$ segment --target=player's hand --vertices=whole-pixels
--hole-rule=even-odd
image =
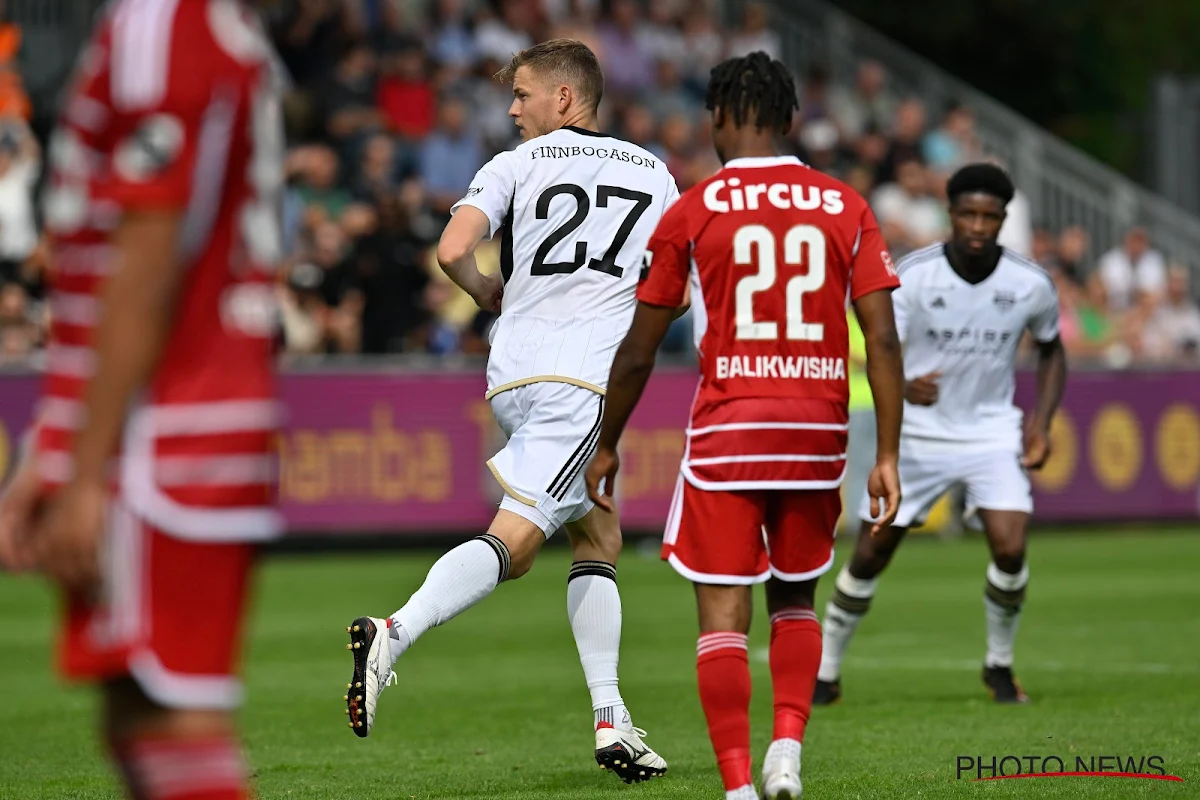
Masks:
[[[1023,448],[1024,452],[1020,462],[1026,470],[1036,471],[1042,468],[1051,454],[1051,446],[1047,431],[1036,425],[1026,425],[1023,440]]]
[[[905,383],[905,400],[911,404],[923,406],[931,406],[937,402],[939,394],[938,381],[941,376],[941,372],[934,372]]]
[[[33,458],[27,458],[17,469],[0,498],[0,568],[14,572],[32,569],[36,563],[36,556],[33,545],[34,522],[38,507],[39,482]]]
[[[90,596],[100,587],[99,552],[110,500],[110,491],[103,481],[89,481],[77,480],[66,486],[51,499],[34,533],[39,566],[41,570],[68,590]]]
[[[480,309],[494,313],[500,313],[504,290],[504,280],[501,273],[497,272],[489,275],[481,275],[481,280],[478,289],[472,293],[472,297]]]
[[[616,508],[613,496],[616,476],[619,469],[620,461],[617,451],[606,448],[598,448],[585,473],[585,480],[589,498],[598,506],[610,513],[615,513]],[[601,485],[604,481],[604,487],[602,492]]]
[[[901,492],[896,459],[889,458],[878,460],[868,479],[868,493],[870,497],[870,512],[872,519],[879,519],[872,524],[870,535],[874,537],[887,528],[895,521],[901,500]]]

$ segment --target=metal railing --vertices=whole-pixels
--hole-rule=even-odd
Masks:
[[[785,61],[797,71],[817,63],[827,68],[835,84],[851,84],[861,61],[876,60],[888,70],[890,87],[900,96],[918,96],[931,109],[940,108],[953,99],[973,109],[979,138],[986,151],[1006,164],[1019,188],[1028,196],[1036,222],[1056,231],[1071,225],[1083,225],[1090,233],[1093,258],[1120,243],[1126,230],[1137,223],[1146,227],[1156,247],[1172,258],[1200,272],[1200,220],[1042,129],[1025,118],[823,0],[775,0],[771,26],[782,35]],[[737,25],[747,0],[725,0],[731,28]]]

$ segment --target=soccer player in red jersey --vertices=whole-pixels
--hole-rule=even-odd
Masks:
[[[130,795],[141,800],[237,800],[249,794],[233,714],[241,699],[238,650],[256,543],[280,534],[273,444],[279,421],[273,374],[274,325],[272,275],[280,250],[278,207],[283,176],[283,136],[275,55],[258,19],[241,0],[120,0],[107,6],[81,58],[51,144],[46,218],[54,249],[47,375],[26,455],[0,506],[0,563],[11,569],[37,567],[64,590],[66,615],[59,643],[59,666],[67,677],[102,684],[104,736]]]
[[[757,800],[751,773],[747,644],[754,584],[766,582],[771,624],[770,662],[774,692],[774,736],[763,765],[763,794],[772,800],[800,797],[800,752],[821,654],[821,629],[813,607],[817,577],[831,568],[846,449],[848,413],[846,302],[852,300],[866,338],[869,377],[878,413],[877,463],[868,481],[873,513],[882,514],[876,528],[885,528],[900,502],[897,468],[903,385],[901,358],[890,293],[899,283],[876,222],[865,200],[844,184],[780,154],[775,143],[789,128],[797,104],[794,84],[784,65],[759,52],[724,62],[713,70],[708,90],[714,144],[725,168],[683,195],[665,214],[651,240],[635,318],[613,362],[597,453],[586,474],[589,491],[596,503],[612,509],[619,437],[649,378],[659,345],[690,283],[701,376],[687,432],[687,445],[664,539],[663,557],[695,585],[700,625],[697,666],[700,696],[728,799]]]

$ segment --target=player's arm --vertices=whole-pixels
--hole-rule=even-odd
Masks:
[[[1052,287],[1048,283],[1039,309],[1031,321],[1029,328],[1037,344],[1038,355],[1037,384],[1037,397],[1034,412],[1027,425],[1024,434],[1024,454],[1022,463],[1028,469],[1037,470],[1043,466],[1050,454],[1049,439],[1050,424],[1063,396],[1067,374],[1067,356],[1058,331],[1058,298]]]
[[[654,366],[657,352],[671,324],[676,318],[677,305],[661,306],[639,301],[630,330],[616,352],[610,374],[601,429],[596,454],[586,476],[589,494],[598,505],[610,512],[614,511],[612,499],[614,479],[618,468],[617,447],[630,416],[639,402]],[[600,492],[599,481],[606,478],[605,493]]]
[[[503,289],[502,277],[498,275],[486,276],[479,271],[475,256],[476,247],[490,234],[490,223],[486,214],[474,205],[462,205],[456,212],[444,230],[439,242],[436,254],[439,265],[451,280],[471,296],[480,308],[491,311],[498,311]]]
[[[183,274],[178,258],[182,213],[174,210],[146,211],[127,213],[112,237],[115,263],[101,297],[101,315],[95,334],[95,370],[83,399],[86,424],[78,433],[72,451],[74,470],[71,482],[61,491],[37,538],[40,567],[66,587],[85,592],[95,586],[99,577],[94,542],[81,541],[82,537],[97,536],[104,523],[109,483],[108,465],[117,448],[128,410],[137,392],[150,380],[169,334]]]
[[[649,243],[638,290],[638,302],[630,329],[615,354],[609,377],[604,413],[596,453],[585,474],[589,495],[596,504],[611,513],[615,510],[612,498],[619,464],[617,446],[630,417],[642,395],[653,368],[658,349],[685,299],[691,248],[687,235],[687,217],[681,203],[675,203],[664,215]]]
[[[502,298],[504,277],[498,273],[488,276],[481,274],[475,259],[475,250],[484,239],[493,237],[502,225],[505,217],[511,210],[516,187],[516,178],[520,168],[518,155],[514,152],[503,152],[497,155],[477,172],[465,196],[451,207],[452,216],[441,237],[436,253],[439,264],[451,280],[470,295],[481,309],[498,312]]]
[[[898,510],[900,499],[898,463],[904,392],[904,376],[900,336],[894,311],[892,294],[899,282],[879,229],[869,209],[864,209],[854,252],[851,285],[851,295],[865,343],[868,379],[875,405],[877,428],[876,465],[868,481],[871,516],[877,519],[872,528],[872,536],[892,524]]]

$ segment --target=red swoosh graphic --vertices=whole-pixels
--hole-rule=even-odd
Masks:
[[[1183,777],[1172,775],[1161,775],[1121,772],[1057,772],[1053,773],[1029,773],[997,776],[984,778],[975,778],[972,782],[1022,778],[1082,777],[1127,778],[1161,780],[1177,782],[1184,782]]]

